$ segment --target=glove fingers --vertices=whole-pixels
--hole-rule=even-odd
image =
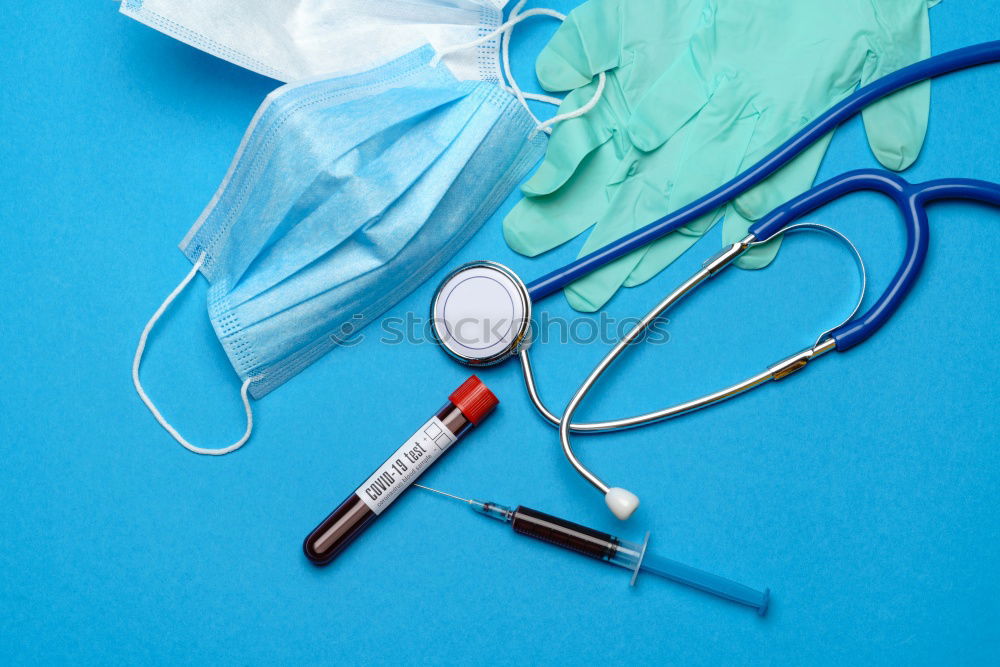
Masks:
[[[684,155],[673,179],[668,206],[658,213],[658,217],[687,205],[718,187],[736,175],[759,125],[761,115],[753,106],[743,102],[743,96],[736,82],[726,82],[698,117],[682,129],[661,151],[676,143],[685,145]],[[625,284],[631,287],[646,282],[674,261],[718,221],[718,213],[714,212],[698,219],[650,245],[649,250],[629,276]],[[651,217],[646,222],[651,222],[657,218]]]
[[[737,198],[734,202],[742,217],[752,220],[756,220],[765,215],[778,206],[807,190],[812,185],[833,137],[833,131],[821,138],[782,168],[763,182]],[[743,166],[755,164],[760,153],[748,155]],[[726,239],[726,243],[733,242]]]
[[[682,42],[683,46],[658,78],[649,85],[648,89],[635,106],[627,129],[634,144],[643,150],[651,151],[665,142],[708,103],[720,82],[726,86],[724,78],[732,78],[731,72],[724,67],[717,67],[714,61],[719,49],[716,21],[719,6],[712,0],[702,2],[675,3],[672,19],[676,24],[680,32],[691,36]]]
[[[754,222],[780,205],[803,193],[811,187],[833,136],[832,132],[823,137],[783,168],[762,183],[734,201],[726,210],[722,230],[723,244],[735,243],[745,237],[748,229]],[[778,237],[767,244],[749,249],[734,262],[742,269],[758,269],[767,266],[777,254],[782,238]]]
[[[580,312],[595,312],[599,310],[612,298],[646,250],[639,249],[614,261],[568,286],[563,290],[570,306]]]
[[[876,158],[887,168],[899,171],[908,168],[916,159],[924,142],[928,124],[931,82],[927,81],[904,89],[866,108],[862,113],[869,144]],[[872,36],[874,54],[866,61],[862,76],[863,85],[917,61],[929,57],[931,53],[928,4],[925,0],[871,0],[881,29]]]
[[[688,50],[673,63],[645,94],[633,111],[627,126],[628,135],[634,145],[644,151],[652,151],[659,147],[674,135],[686,123],[702,110],[709,101],[713,93],[710,83],[704,80],[700,69],[695,65],[692,52]]]
[[[647,252],[631,272],[623,284],[627,287],[632,287],[645,283],[667,267],[699,241],[703,234],[715,224],[719,217],[715,212],[699,219],[691,224],[700,226],[704,231],[699,234],[684,233],[683,229],[668,235],[650,245]]]
[[[896,93],[866,109],[862,114],[865,127],[871,149],[878,161],[887,168],[897,171],[905,170],[916,160],[924,142],[927,130],[930,101],[930,82],[923,82]]]
[[[753,270],[765,267],[773,260],[779,249],[783,237],[779,235],[767,243],[749,249],[734,261],[735,265],[743,269]],[[731,204],[725,209],[723,221],[723,245],[733,244],[746,236],[746,230],[755,222],[742,216],[735,205]]]
[[[653,221],[669,210],[670,183],[682,161],[684,142],[668,142],[650,155],[634,150],[619,162],[606,187],[609,202],[605,212],[589,236],[580,252],[581,256],[588,254]],[[649,250],[646,246],[578,280],[566,289],[567,299],[573,308],[585,312],[591,312],[602,307],[614,294]]]
[[[606,143],[590,154],[581,165],[580,175],[558,191],[546,196],[521,199],[503,220],[503,231],[505,240],[514,251],[526,256],[534,256],[547,251],[575,237],[594,224],[608,205],[605,184],[620,162],[611,143]]]
[[[605,214],[595,227],[579,253],[583,256],[600,248],[654,219],[667,206],[667,196],[664,192],[639,178],[634,178],[619,184]],[[641,248],[593,272],[573,283],[565,290],[568,301],[574,309],[584,312],[592,312],[601,308],[615,293],[648,250]]]
[[[622,11],[621,0],[590,0],[573,10],[540,53],[536,61],[536,76],[544,89],[552,92],[570,90],[581,87],[590,81],[597,73],[613,69],[619,62],[622,28]]]
[[[565,185],[576,173],[581,164],[591,153],[605,144],[613,137],[612,127],[616,125],[613,112],[606,104],[600,104],[583,116],[566,120],[556,126],[547,146],[544,160],[536,171],[522,187],[522,191],[528,198],[549,195]],[[572,92],[560,107],[560,113],[577,108],[582,104],[575,104],[581,96],[586,101],[592,93],[592,85]]]

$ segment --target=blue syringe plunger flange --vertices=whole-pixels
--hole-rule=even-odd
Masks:
[[[634,586],[636,582],[648,547],[651,531],[646,531],[639,553],[634,566],[632,576],[630,580],[630,586]]]
[[[730,580],[666,558],[647,553],[650,534],[647,530],[642,545],[621,541],[617,553],[609,561],[633,571],[630,585],[634,585],[640,572],[644,571],[747,606],[753,607],[762,618],[768,611],[770,600],[770,590],[759,591]]]

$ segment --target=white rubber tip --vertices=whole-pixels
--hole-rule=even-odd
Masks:
[[[625,520],[631,516],[640,504],[639,498],[635,494],[625,489],[616,487],[609,489],[605,496],[605,501],[607,506],[618,519]]]

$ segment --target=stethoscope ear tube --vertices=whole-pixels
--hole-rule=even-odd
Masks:
[[[860,286],[857,300],[851,312],[838,324],[820,333],[815,340],[813,347],[818,346],[835,331],[852,321],[860,309],[864,301],[867,287],[867,271],[863,258],[855,245],[847,236],[829,226],[810,222],[801,222],[786,226],[766,239],[753,242],[751,247],[765,243],[779,236],[800,231],[812,231],[827,234],[844,244],[851,252],[859,272]]]
[[[900,306],[911,289],[923,266],[929,245],[929,230],[925,204],[941,199],[965,199],[1000,205],[1000,185],[988,182],[968,179],[943,179],[920,184],[911,184],[901,177],[890,172],[878,170],[859,170],[849,172],[823,183],[777,208],[749,228],[749,233],[760,241],[766,241],[787,228],[794,221],[824,205],[848,194],[861,191],[879,192],[893,200],[901,213],[906,234],[906,248],[900,266],[884,291],[872,306],[862,315],[850,319],[829,333],[834,340],[838,351],[845,351],[866,340],[882,327]]]

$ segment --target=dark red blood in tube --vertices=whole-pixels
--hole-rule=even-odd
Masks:
[[[441,454],[489,415],[498,403],[497,399],[474,374],[449,396],[449,401],[384,463],[369,479],[343,502],[305,538],[303,549],[308,559],[318,565],[325,565],[334,559],[356,538],[428,467],[434,463]]]

